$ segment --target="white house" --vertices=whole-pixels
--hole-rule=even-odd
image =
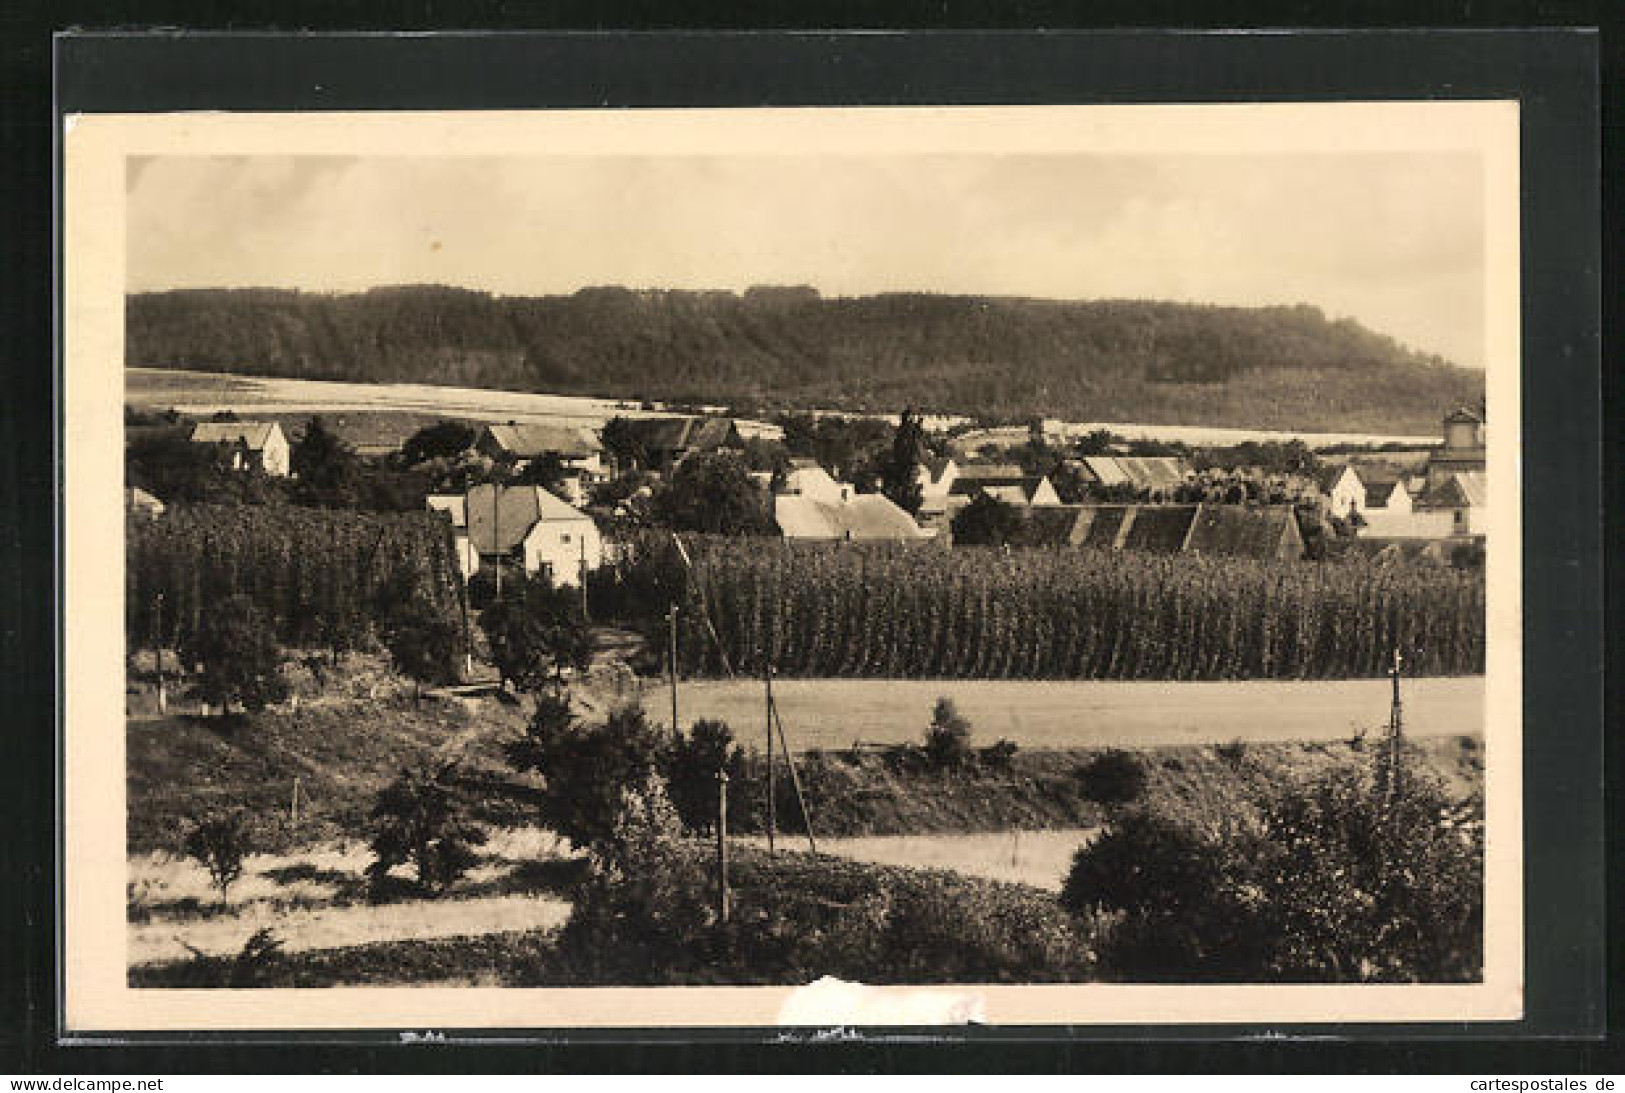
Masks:
[[[1417,511],[1409,475],[1376,472],[1367,468],[1360,471],[1365,488],[1366,505],[1359,512],[1366,525],[1359,534],[1373,538],[1440,538],[1453,535],[1453,515],[1448,511]]]
[[[469,538],[467,527],[465,495],[430,495],[425,499],[428,510],[445,514],[452,524],[457,561],[462,579],[466,582],[479,569],[479,557]]]
[[[791,466],[785,477],[784,494],[804,497],[818,501],[838,504],[853,498],[855,491],[851,484],[837,481],[820,465],[813,459],[801,457],[791,460]]]
[[[1455,472],[1441,484],[1430,489],[1417,505],[1429,514],[1448,513],[1451,519],[1451,532],[1456,535],[1482,535],[1488,531],[1488,478],[1484,472]]]
[[[558,586],[578,586],[586,573],[602,564],[604,550],[602,538],[593,519],[538,486],[500,487],[484,483],[473,487],[465,495],[464,510],[469,538],[482,566],[519,563],[527,574],[542,574]]]
[[[1317,476],[1317,483],[1326,499],[1329,514],[1339,518],[1347,518],[1351,510],[1364,510],[1367,505],[1366,488],[1355,469],[1348,465],[1330,465],[1322,469]]]
[[[193,428],[190,438],[193,443],[224,444],[230,448],[233,470],[257,469],[268,475],[287,476],[290,471],[290,446],[279,424],[275,422],[240,421],[236,422],[200,422]]]
[[[946,498],[959,474],[959,464],[951,457],[926,459],[916,469],[916,480],[921,489],[922,497],[926,499]]]

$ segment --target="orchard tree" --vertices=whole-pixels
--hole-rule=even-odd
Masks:
[[[657,521],[677,531],[730,535],[771,534],[772,522],[768,511],[769,495],[751,479],[744,463],[738,457],[722,453],[696,454],[684,460],[654,494],[651,500],[652,514]]]
[[[230,885],[242,876],[244,860],[250,849],[246,817],[241,811],[211,813],[193,820],[189,825],[183,840],[183,849],[186,855],[198,861],[208,872],[212,885],[219,891],[222,904],[227,900]]]
[[[376,883],[397,865],[411,864],[421,888],[436,894],[457,880],[479,860],[474,848],[486,843],[486,833],[471,821],[456,783],[457,767],[449,763],[409,767],[379,794],[372,811],[376,826],[371,846],[375,859],[367,871]]]
[[[423,684],[437,685],[455,683],[458,678],[458,656],[462,643],[461,627],[420,597],[414,596],[390,616],[384,630],[384,642],[398,671],[414,680],[414,702],[419,701]]]
[[[600,431],[600,441],[604,449],[610,456],[617,476],[624,475],[632,471],[647,468],[648,454],[639,435],[636,425],[629,419],[617,416],[608,420]]]
[[[518,690],[534,690],[551,680],[557,683],[566,667],[585,668],[590,661],[591,639],[578,594],[570,589],[555,587],[542,580],[528,580],[482,610],[478,621],[486,635],[493,659],[505,687],[511,682]]]
[[[511,747],[508,754],[519,770],[541,773],[545,783],[540,799],[542,824],[570,839],[578,847],[601,845],[613,837],[624,793],[638,791],[658,779],[666,763],[669,741],[667,734],[649,722],[640,706],[628,706],[610,713],[603,725],[578,726],[556,698],[539,704],[524,747]]]
[[[216,604],[204,611],[200,626],[190,638],[186,651],[191,661],[202,666],[198,692],[203,701],[224,707],[236,702],[253,712],[286,697],[289,688],[280,671],[281,657],[270,622],[261,615],[250,596],[238,594]]]

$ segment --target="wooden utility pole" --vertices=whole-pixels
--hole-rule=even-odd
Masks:
[[[1403,711],[1400,687],[1403,664],[1402,652],[1396,647],[1393,651],[1389,674],[1392,682],[1392,695],[1390,720],[1385,741],[1385,763],[1384,792],[1386,801],[1391,801],[1400,788],[1401,772],[1401,759],[1400,754],[1403,731]]]
[[[729,777],[725,769],[719,769],[716,776],[718,785],[717,838],[716,848],[718,877],[718,915],[721,922],[726,923],[730,917],[727,842],[727,788]]]
[[[492,513],[493,528],[492,539],[493,553],[495,560],[495,599],[500,601],[502,597],[502,553],[500,545],[500,529],[499,500],[500,488],[494,480],[491,484],[493,500]]]
[[[769,663],[764,663],[766,751],[767,775],[766,781],[767,791],[767,839],[770,853],[776,853],[776,795],[774,749],[774,718],[775,714],[772,688],[773,666]]]
[[[672,711],[671,718],[672,731],[675,735],[679,730],[677,642],[677,627],[678,607],[674,602],[668,611],[668,655],[670,686],[671,706]]]
[[[812,821],[805,794],[802,787],[794,757],[789,747],[782,720],[775,706],[773,713],[775,723],[778,729],[781,747],[801,813],[811,852],[816,855],[817,850]]]
[[[153,613],[152,640],[157,690],[157,707],[160,715],[167,713],[167,694],[163,668],[162,641],[162,627],[161,623],[164,598],[163,592],[157,592],[155,598]]]
[[[588,607],[586,542],[586,535],[580,535],[580,558],[578,574],[582,616],[584,622],[591,622]]]

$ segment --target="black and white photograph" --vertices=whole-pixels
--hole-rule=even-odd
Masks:
[[[81,118],[65,135],[68,421],[67,1002],[83,1027],[238,1028],[467,1025],[1052,1023],[1271,1020],[1491,1020],[1521,1015],[1517,106],[1505,101],[1288,104]]]

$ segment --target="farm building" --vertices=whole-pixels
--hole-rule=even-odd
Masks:
[[[1363,510],[1366,506],[1366,495],[1365,486],[1356,470],[1348,465],[1325,465],[1316,475],[1316,485],[1327,502],[1327,511],[1333,516],[1346,519],[1351,510]]]
[[[1245,557],[1263,559],[1294,560],[1303,557],[1304,543],[1292,507],[1201,504],[1141,504],[1064,506],[1049,510],[1034,509],[1028,514],[1030,541],[1037,545],[1164,553],[1191,553],[1214,557]]]
[[[744,441],[736,421],[726,418],[669,417],[630,419],[626,422],[628,433],[634,437],[646,456],[648,469],[661,473],[667,473],[691,453],[717,451],[744,452]]]
[[[1071,463],[1081,477],[1088,484],[1107,488],[1125,486],[1143,494],[1170,497],[1174,491],[1192,478],[1194,472],[1190,464],[1181,457],[1087,456]]]
[[[1488,511],[1488,476],[1481,472],[1456,472],[1440,484],[1429,489],[1417,502],[1417,510],[1428,514],[1449,513],[1452,520],[1452,532],[1457,535],[1481,535],[1487,531]]]
[[[787,539],[808,541],[903,542],[930,539],[933,533],[921,529],[906,511],[881,494],[861,494],[842,502],[824,501],[805,496],[781,495],[774,498],[774,517],[781,534]]]
[[[1403,468],[1369,465],[1358,468],[1358,473],[1365,488],[1366,505],[1357,511],[1365,524],[1360,534],[1378,538],[1436,538],[1449,536],[1453,533],[1454,517],[1450,511],[1416,511],[1413,477]]]
[[[791,466],[785,477],[784,494],[798,496],[818,501],[838,504],[851,498],[855,492],[851,484],[837,481],[815,460],[803,457],[791,459]]]
[[[961,467],[948,492],[948,506],[950,510],[957,504],[966,504],[982,493],[1005,503],[1020,506],[1047,506],[1061,504],[1060,499],[1046,476],[1025,474],[1020,467],[1008,465],[970,466]]]
[[[279,424],[272,422],[243,421],[239,422],[201,422],[193,427],[189,438],[194,443],[226,445],[231,453],[232,468],[240,470],[255,469],[272,476],[288,476],[290,469],[290,446]]]
[[[584,572],[602,564],[604,543],[593,519],[540,487],[481,484],[468,489],[463,508],[469,540],[482,568],[518,562],[527,574],[542,574],[557,585],[577,586]]]
[[[923,498],[942,498],[947,496],[952,485],[958,476],[960,465],[951,457],[925,459],[916,469],[916,480],[920,486]]]
[[[564,487],[572,501],[579,503],[585,499],[587,484],[602,478],[605,470],[598,441],[588,429],[545,423],[490,424],[482,429],[475,442],[475,450],[490,459],[522,468],[532,460],[550,457],[556,458],[565,470]]]

